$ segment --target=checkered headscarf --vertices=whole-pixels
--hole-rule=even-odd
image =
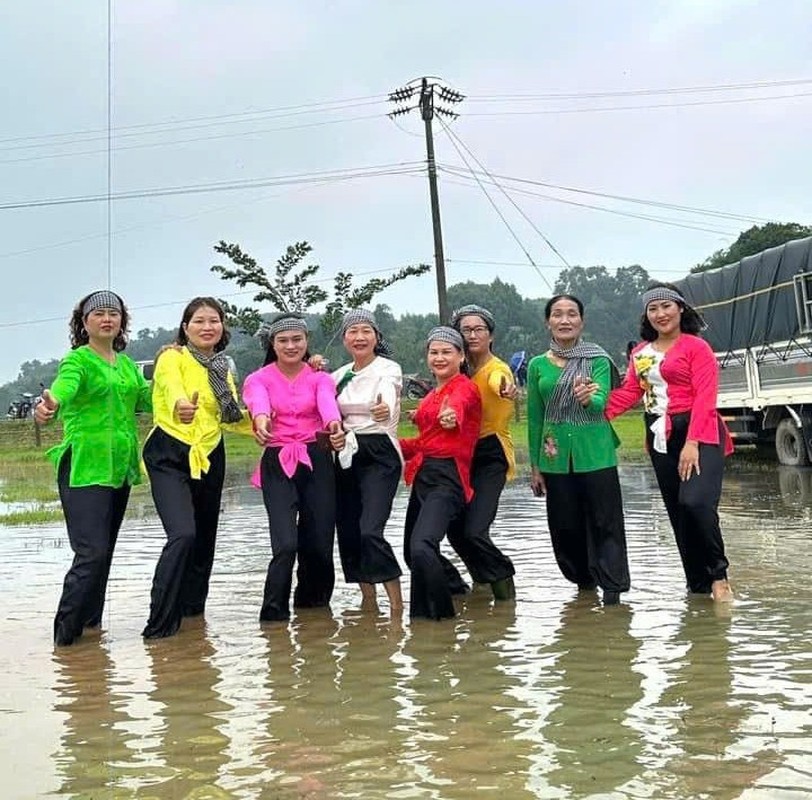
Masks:
[[[276,334],[284,331],[297,330],[308,331],[307,323],[304,317],[298,314],[286,312],[278,315],[269,322],[263,322],[255,334],[260,341],[264,349],[268,349],[271,345]]]
[[[85,301],[82,306],[82,317],[85,318],[93,311],[100,309],[111,309],[119,311],[121,313],[123,310],[121,299],[114,292],[107,290],[100,290],[90,295]]]
[[[453,311],[451,316],[450,325],[459,331],[460,322],[463,317],[471,315],[475,315],[480,317],[486,325],[492,334],[495,328],[495,319],[491,312],[481,306],[474,304],[469,304]]]
[[[375,354],[388,358],[393,357],[393,351],[390,345],[384,338],[379,328],[374,314],[368,310],[359,308],[349,310],[342,319],[340,330],[340,334],[342,338],[350,327],[357,324],[366,324],[373,328],[377,336],[377,342],[374,349]]]
[[[430,331],[427,337],[426,343],[427,349],[433,341],[440,341],[450,343],[463,353],[464,351],[464,343],[461,334],[452,327],[444,326],[437,326]]]
[[[683,306],[687,305],[685,299],[676,291],[667,287],[654,287],[643,294],[641,299],[643,311],[645,314],[648,304],[654,301],[667,300],[676,302]]]

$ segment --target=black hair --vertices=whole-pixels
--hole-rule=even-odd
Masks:
[[[72,313],[69,323],[71,349],[75,349],[89,343],[89,336],[84,325],[84,319],[83,308],[88,299],[98,292],[94,291],[79,300]],[[113,350],[119,353],[127,347],[129,330],[129,313],[121,297],[115,292],[111,293],[118,299],[121,305],[121,327],[113,342]]]
[[[553,305],[560,300],[565,299],[575,303],[582,319],[584,316],[584,306],[581,300],[573,295],[567,293],[563,293],[554,296],[547,301],[544,310],[544,314],[545,320],[549,320],[551,315]]]
[[[214,297],[196,297],[189,302],[183,312],[176,337],[177,344],[183,346],[188,344],[188,338],[185,327],[194,315],[196,311],[203,307],[208,307],[216,311],[223,326],[223,332],[221,338],[214,346],[214,352],[220,352],[225,349],[229,342],[231,335],[226,325],[224,308]]]
[[[700,314],[683,300],[676,302],[682,310],[680,317],[680,329],[682,333],[697,335],[705,328],[705,324]],[[644,309],[640,322],[640,338],[651,343],[658,338],[658,334],[651,324]],[[680,290],[675,285],[665,282],[657,282],[650,285],[646,291],[657,288],[666,288],[681,294]]]
[[[273,346],[276,334],[269,337],[263,366],[267,366],[278,361],[278,357]],[[303,320],[304,318],[301,314],[295,313],[284,312],[273,317],[272,323],[284,319],[289,318]],[[302,360],[305,364],[310,360],[311,354],[307,347]],[[306,340],[309,338],[309,331],[303,328],[299,329],[295,328],[284,332],[299,330],[305,334]]]

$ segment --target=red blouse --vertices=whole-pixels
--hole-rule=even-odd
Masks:
[[[419,471],[425,457],[444,458],[454,458],[467,502],[474,496],[470,483],[470,468],[481,425],[482,408],[479,390],[469,378],[460,374],[452,379],[441,388],[433,390],[419,403],[414,421],[419,431],[418,437],[400,440],[404,458],[406,462],[404,476],[406,483],[411,484]],[[444,404],[455,412],[458,426],[448,431],[440,426],[438,416]]]
[[[664,355],[659,371],[667,386],[668,402],[666,420],[666,437],[671,433],[671,415],[690,411],[690,418],[686,439],[708,444],[719,444],[719,423],[721,419],[716,407],[718,388],[718,363],[710,346],[701,337],[683,333]],[[620,387],[611,391],[605,413],[610,420],[628,410],[642,398],[644,389],[636,370],[634,355],[649,343],[641,342],[632,351],[624,382]],[[725,440],[724,444],[726,456],[733,451],[733,443],[726,425],[722,422]]]

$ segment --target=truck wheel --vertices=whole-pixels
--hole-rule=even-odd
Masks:
[[[780,421],[776,430],[775,441],[775,447],[778,460],[782,465],[793,466],[804,466],[810,463],[803,436],[803,430],[798,428],[790,418],[785,418]]]

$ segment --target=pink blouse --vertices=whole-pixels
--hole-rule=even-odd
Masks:
[[[341,419],[335,396],[336,386],[329,373],[314,370],[306,364],[293,379],[284,376],[275,362],[248,375],[243,385],[243,399],[252,417],[262,414],[270,416],[271,439],[267,446],[280,448],[280,464],[287,477],[293,477],[299,463],[313,469],[307,450],[307,444],[316,440],[316,431],[323,430],[330,423]],[[258,466],[252,477],[252,482],[255,486],[260,487],[260,471]]]
[[[716,407],[718,388],[718,366],[715,355],[709,345],[700,337],[683,333],[665,354],[660,367],[660,373],[667,386],[666,436],[670,435],[671,427],[670,415],[690,412],[690,421],[686,438],[708,444],[719,444],[719,423],[721,419]],[[634,355],[648,343],[642,341],[632,351],[623,385],[610,392],[605,414],[610,420],[628,410],[642,398],[645,389],[635,368]],[[726,456],[733,451],[733,444],[727,427],[722,423],[725,439],[724,444]]]

